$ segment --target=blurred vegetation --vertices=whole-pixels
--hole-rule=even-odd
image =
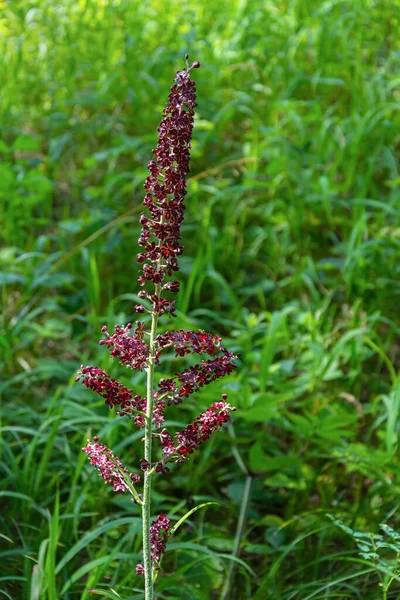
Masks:
[[[241,354],[238,371],[228,379],[201,392],[195,402],[170,410],[170,423],[180,426],[226,391],[237,409],[232,427],[210,441],[196,457],[157,482],[153,508],[177,519],[200,501],[216,500],[223,503],[195,513],[169,546],[158,583],[158,599],[306,600],[398,598],[400,464],[398,460],[400,395],[400,205],[398,160],[400,139],[400,0],[216,0],[203,2],[104,0],[1,0],[0,5],[0,235],[1,495],[0,593],[11,600],[89,599],[88,588],[114,588],[125,600],[144,597],[133,567],[140,553],[140,522],[136,507],[101,484],[80,450],[88,436],[97,434],[128,464],[135,465],[141,455],[141,434],[72,380],[81,363],[110,368],[108,354],[97,345],[101,326],[135,320],[138,222],[147,162],[156,143],[156,130],[175,70],[182,68],[185,52],[203,64],[196,74],[198,101],[180,275],[183,284],[175,327],[201,328],[223,335],[226,347]],[[368,550],[380,537],[381,523],[393,529],[377,553]],[[126,375],[126,383],[143,391],[144,377]],[[174,362],[164,365],[166,373],[175,371]]]

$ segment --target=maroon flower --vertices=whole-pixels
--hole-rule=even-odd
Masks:
[[[145,472],[149,470],[151,466],[150,463],[143,458],[141,459],[140,460],[140,467],[143,472]]]
[[[134,473],[130,473],[128,469],[123,466],[121,462],[108,447],[100,443],[99,437],[95,436],[92,443],[89,439],[87,444],[82,450],[87,454],[91,464],[98,470],[100,476],[104,479],[106,483],[110,483],[113,487],[113,491],[123,493],[130,488],[125,480],[123,473],[127,475],[133,483],[140,483],[140,476]]]
[[[180,230],[184,214],[184,198],[186,194],[186,176],[189,172],[189,162],[195,103],[195,85],[190,76],[190,68],[177,73],[169,98],[169,102],[163,113],[163,117],[158,129],[159,137],[157,147],[153,152],[154,158],[148,162],[149,175],[144,185],[146,192],[143,204],[148,210],[150,216],[143,214],[140,219],[142,230],[138,243],[144,250],[137,255],[138,262],[143,265],[141,274],[138,279],[142,286],[151,280],[157,285],[162,283],[166,275],[178,270],[177,258],[182,254],[183,248],[180,243]],[[174,314],[176,308],[172,302],[165,304],[161,298],[161,288],[156,291],[157,298],[153,298],[153,312]],[[179,282],[168,282],[161,287],[176,294],[179,289]],[[196,68],[200,65],[196,61],[191,67]],[[144,311],[137,306],[138,313]]]
[[[119,381],[111,377],[103,370],[99,368],[91,366],[84,367],[82,364],[79,374],[74,381],[82,380],[82,384],[105,399],[106,403],[111,409],[118,405],[121,408],[116,413],[121,415],[128,414],[141,409],[141,405],[143,401],[140,395],[133,396],[133,390],[130,390]]]
[[[236,367],[233,361],[239,356],[232,353],[221,347],[222,356],[217,356],[212,359],[204,361],[181,372],[176,374],[175,378],[163,379],[159,380],[159,393],[168,395],[168,404],[179,404],[183,397],[187,397],[210,383],[219,379],[232,372]],[[186,346],[180,343],[179,350],[183,356],[186,352]],[[212,353],[212,347],[206,345],[206,349],[203,349],[204,352]],[[192,348],[191,352],[196,352]],[[194,332],[188,332],[189,334]]]
[[[159,568],[159,564],[163,555],[165,552],[170,530],[170,521],[164,514],[160,514],[150,527],[150,537],[151,559],[153,568]],[[139,564],[136,567],[136,573],[140,575],[144,574],[144,570],[143,565]]]
[[[222,401],[213,404],[192,423],[182,430],[175,434],[175,443],[173,437],[167,432],[163,432],[160,436],[161,443],[163,450],[163,457],[164,461],[182,462],[183,459],[194,452],[201,444],[208,440],[213,433],[222,427],[230,418],[230,412],[237,409]]]
[[[170,521],[164,514],[160,514],[157,518],[152,524],[150,528],[150,535],[151,557],[153,564],[158,564],[160,561],[162,556],[165,552],[168,535],[170,527]]]
[[[163,400],[158,400],[154,405],[152,422],[156,429],[159,429],[164,422],[164,415],[165,401]]]
[[[98,394],[105,399],[106,403],[111,409],[118,406],[119,410],[116,411],[118,415],[133,418],[134,423],[142,429],[145,425],[145,415],[147,407],[147,400],[138,394],[133,396],[133,390],[128,389],[119,381],[111,377],[103,370],[99,368],[91,366],[86,367],[82,366],[78,376],[75,378],[75,382],[81,380],[83,385]],[[160,428],[164,421],[164,413],[165,401],[161,399],[155,402],[153,413],[152,421],[156,429]],[[154,398],[158,397],[158,392],[154,392]],[[144,414],[136,414],[139,412]]]
[[[149,354],[149,350],[142,338],[143,330],[141,330],[141,336],[136,333],[129,335],[129,333],[132,328],[132,324],[128,323],[125,327],[117,325],[114,328],[114,334],[110,335],[106,326],[102,326],[102,332],[106,334],[106,339],[99,342],[100,345],[106,345],[108,348],[112,357],[117,358],[122,365],[125,365],[132,369],[142,370],[146,367]]]
[[[211,355],[215,354],[220,349],[221,337],[200,330],[196,332],[192,331],[176,330],[157,335],[157,342],[160,349],[171,347],[173,348],[177,356],[183,356],[186,354],[192,354],[194,353],[201,354],[205,353]]]

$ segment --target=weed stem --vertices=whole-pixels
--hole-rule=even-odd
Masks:
[[[236,558],[238,557],[242,538],[247,518],[248,509],[251,496],[251,490],[253,479],[253,475],[248,474],[246,478],[243,494],[241,502],[240,513],[235,536],[234,547],[232,553],[232,557]],[[234,578],[236,567],[236,562],[231,559],[229,566],[228,572],[220,598],[220,600],[227,600],[229,597]]]
[[[147,470],[144,474],[143,501],[142,508],[143,553],[144,564],[145,588],[145,600],[153,600],[154,593],[153,584],[150,539],[150,520],[151,498],[151,481],[154,470]],[[147,462],[151,464],[152,460],[152,425],[154,394],[154,374],[156,333],[158,317],[157,313],[153,312],[152,317],[149,347],[150,353],[148,361],[147,376],[147,394],[146,417],[144,451],[144,457]],[[155,293],[159,296],[160,288],[159,284],[156,288]]]

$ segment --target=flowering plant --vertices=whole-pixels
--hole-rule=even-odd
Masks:
[[[190,331],[178,330],[157,334],[158,319],[164,314],[175,315],[175,302],[167,295],[179,293],[179,283],[169,278],[179,269],[178,258],[184,250],[180,242],[180,230],[185,208],[186,178],[188,174],[196,95],[195,85],[191,78],[191,69],[201,67],[197,60],[189,67],[186,56],[186,69],[177,72],[158,131],[159,137],[153,160],[148,163],[150,173],[145,182],[146,195],[143,203],[149,213],[140,216],[142,231],[138,242],[143,250],[136,256],[141,268],[138,280],[142,288],[137,296],[148,302],[148,307],[140,303],[135,307],[137,314],[149,314],[150,328],[143,322],[137,322],[135,329],[130,323],[124,326],[116,325],[112,334],[103,326],[104,339],[100,341],[121,364],[133,370],[145,371],[147,375],[147,392],[145,398],[109,375],[104,370],[91,366],[82,366],[76,380],[102,397],[110,408],[116,408],[117,415],[129,417],[136,426],[144,429],[144,452],[139,464],[143,475],[130,472],[96,435],[83,450],[106,483],[110,483],[116,493],[131,493],[133,500],[142,508],[143,540],[143,564],[137,564],[136,573],[145,576],[145,600],[153,599],[154,584],[168,540],[173,531],[166,515],[160,514],[152,523],[150,518],[152,481],[157,473],[166,474],[171,463],[181,463],[227,421],[234,408],[228,404],[226,394],[182,430],[172,434],[163,427],[165,411],[169,405],[181,403],[184,399],[204,386],[232,372],[235,367],[234,360],[237,356],[222,347],[220,337],[203,331]],[[189,353],[210,357],[168,379],[161,379],[155,386],[154,373],[162,352],[172,349],[181,358]],[[160,454],[156,461],[153,456],[153,442],[155,438],[160,444]],[[136,488],[143,476],[143,490],[140,494]]]

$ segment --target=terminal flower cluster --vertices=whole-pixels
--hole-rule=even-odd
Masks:
[[[160,315],[166,313],[175,314],[175,301],[161,297],[161,291],[165,290],[174,293],[179,292],[179,282],[175,281],[164,282],[166,275],[170,276],[179,269],[178,258],[183,253],[183,247],[180,243],[180,232],[184,214],[184,200],[186,193],[186,177],[189,172],[190,151],[194,117],[194,110],[196,106],[195,84],[190,77],[189,68],[177,73],[169,98],[169,102],[163,113],[163,117],[158,129],[159,137],[157,147],[153,152],[154,158],[148,164],[149,174],[145,183],[146,194],[143,203],[150,215],[142,214],[140,221],[142,229],[138,244],[144,248],[137,256],[138,263],[143,265],[138,281],[142,286],[151,281],[157,286],[153,294],[144,290],[139,294],[140,298],[146,298],[151,301],[153,311]],[[142,305],[137,305],[136,312],[143,313],[147,309]],[[191,68],[196,68],[201,66],[196,60]]]

